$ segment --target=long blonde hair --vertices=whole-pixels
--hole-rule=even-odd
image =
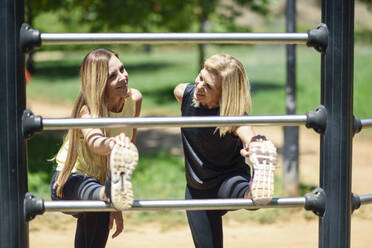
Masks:
[[[222,95],[219,103],[220,109],[220,116],[240,116],[250,112],[252,107],[250,91],[250,86],[245,69],[242,63],[231,55],[225,54],[216,54],[207,59],[204,64],[204,68],[210,70],[221,78]],[[237,127],[218,127],[221,137],[229,132],[233,132]]]
[[[114,56],[118,57],[118,55],[109,49],[101,49],[95,49],[85,56],[80,69],[81,89],[73,108],[71,116],[73,118],[80,118],[80,113],[83,106],[87,107],[90,113],[91,117],[96,118],[109,116],[108,108],[105,96],[106,86],[108,81],[109,69],[109,61],[113,55]],[[106,156],[97,155],[91,152],[88,146],[85,142],[80,142],[81,137],[81,133],[80,129],[70,129],[65,137],[63,147],[64,147],[68,141],[68,154],[63,168],[59,174],[57,179],[53,187],[57,187],[57,196],[62,197],[63,188],[75,164],[78,157],[83,160],[82,162],[89,165],[93,163],[99,163],[101,167],[100,174],[97,179],[102,183],[104,182],[109,166],[109,162]],[[103,129],[103,134],[108,137],[109,134],[109,130]]]

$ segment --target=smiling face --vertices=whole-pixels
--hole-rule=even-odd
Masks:
[[[128,74],[120,60],[115,56],[112,56],[109,61],[109,73],[107,85],[107,91],[106,93],[108,97],[119,96],[121,97],[125,97],[128,93]]]
[[[221,82],[221,78],[215,73],[210,70],[203,68],[195,80],[195,85],[194,100],[197,104],[201,104],[209,109],[213,108],[218,107],[222,92]]]
[[[108,80],[106,88],[106,97],[110,110],[114,110],[119,108],[123,106],[117,106],[122,104],[122,99],[129,95],[128,80],[128,74],[120,60],[116,56],[112,56],[109,61],[109,73]]]

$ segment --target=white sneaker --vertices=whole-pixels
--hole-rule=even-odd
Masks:
[[[250,143],[249,148],[249,158],[245,158],[247,163],[252,165],[253,169],[253,175],[251,187],[251,195],[252,199],[256,205],[264,205],[268,204],[271,200],[273,196],[274,192],[274,172],[276,167],[277,157],[276,149],[274,145],[269,141],[265,140],[263,141],[254,141]]]
[[[139,157],[137,147],[131,142],[129,148],[124,147],[120,145],[116,144],[113,149],[110,156],[110,162],[111,184],[111,200],[113,207],[119,210],[123,210],[127,209],[131,207],[133,202],[133,192],[131,180],[132,173],[137,165]]]

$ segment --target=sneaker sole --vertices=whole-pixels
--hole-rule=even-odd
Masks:
[[[267,141],[261,142],[252,142],[249,148],[249,152],[250,154],[249,158],[253,167],[254,174],[252,183],[251,188],[251,195],[253,202],[257,205],[265,205],[269,203],[272,199],[274,192],[274,175],[276,160],[276,149],[271,142]]]
[[[137,148],[134,144],[130,143],[129,149],[119,145],[115,145],[111,153],[110,158],[111,184],[111,199],[113,207],[119,210],[124,210],[132,207],[133,200],[133,191],[132,187],[131,178],[133,172],[137,165],[139,156]]]

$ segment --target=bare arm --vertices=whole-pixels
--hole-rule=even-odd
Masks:
[[[248,126],[239,126],[234,133],[240,138],[243,144],[243,149],[241,149],[240,154],[244,157],[249,157],[249,147],[251,142],[258,142],[265,145],[267,147],[269,143],[275,150],[273,154],[272,154],[273,156],[275,152],[275,158],[276,156],[276,149],[275,147],[270,140],[269,140],[264,136],[260,135],[256,135],[253,130],[252,127]]]
[[[142,94],[137,89],[131,88],[132,93],[135,101],[135,115],[133,116],[137,117],[140,116],[141,107],[142,103]],[[134,128],[133,130],[133,134],[131,142],[134,143],[135,143],[136,138],[137,128]]]
[[[95,153],[101,155],[108,155],[111,151],[116,142],[115,141],[113,137],[105,137],[101,129],[97,128],[84,128],[86,129],[81,129],[81,131],[84,137],[84,141],[87,143],[89,148]],[[87,106],[83,106],[80,112],[80,117],[83,118],[90,118],[93,116],[91,116]]]
[[[177,100],[181,105],[182,103],[182,101],[185,89],[187,85],[187,83],[180,83],[182,84],[178,84],[175,88],[174,91],[174,95]]]
[[[250,126],[240,126],[235,130],[234,134],[238,136],[242,142],[244,148],[247,148],[252,138],[256,135],[254,132],[252,127]]]

